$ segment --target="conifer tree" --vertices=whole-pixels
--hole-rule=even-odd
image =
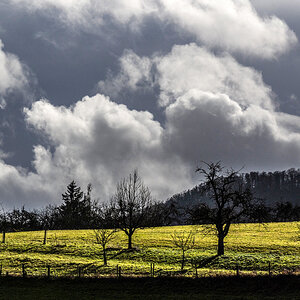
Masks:
[[[74,180],[67,186],[67,190],[62,196],[63,203],[60,207],[60,212],[62,220],[62,227],[68,229],[77,229],[81,227],[84,220],[81,219],[85,207],[85,203],[83,197],[83,193],[79,187]]]

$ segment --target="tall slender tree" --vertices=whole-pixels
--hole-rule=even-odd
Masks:
[[[141,178],[138,174],[138,170],[136,170],[126,178],[125,178],[118,183],[116,192],[111,201],[111,210],[114,216],[114,219],[116,223],[116,227],[124,231],[128,238],[128,249],[132,249],[132,237],[137,229],[145,227],[149,225],[149,218],[151,214],[151,209],[152,201],[151,194],[149,188],[145,186]]]

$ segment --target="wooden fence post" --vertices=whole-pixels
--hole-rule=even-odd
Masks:
[[[48,279],[49,279],[51,275],[50,271],[50,267],[48,264],[47,269],[47,275]]]
[[[271,275],[271,263],[269,260],[268,267],[268,271],[270,277]]]
[[[195,274],[196,278],[198,278],[198,274],[197,267],[195,267]]]
[[[81,267],[79,265],[78,270],[78,276],[80,279],[81,275]]]
[[[22,275],[24,279],[26,276],[25,266],[26,265],[22,264]]]
[[[151,276],[154,277],[155,272],[154,269],[155,271],[155,267],[154,263],[151,263]]]
[[[239,274],[239,265],[237,263],[236,268],[236,276],[239,276],[240,272]]]
[[[7,232],[3,231],[2,238],[2,243],[5,243],[6,239],[6,233]]]
[[[119,267],[119,272],[118,277],[121,278],[121,267]]]
[[[0,266],[0,277],[2,274],[2,263]]]

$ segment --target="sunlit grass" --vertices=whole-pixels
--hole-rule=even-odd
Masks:
[[[167,227],[151,228],[136,231],[133,240],[135,251],[125,251],[127,244],[126,235],[120,231],[116,234],[116,238],[109,244],[108,259],[108,267],[103,266],[101,247],[95,243],[96,239],[93,230],[57,230],[48,232],[47,244],[43,245],[43,232],[20,232],[6,233],[6,244],[0,244],[0,259],[2,266],[2,274],[22,274],[22,264],[24,264],[28,275],[46,275],[48,264],[51,269],[51,274],[57,276],[77,276],[79,267],[83,268],[84,276],[101,276],[107,274],[115,274],[117,265],[121,268],[123,275],[150,275],[150,263],[155,263],[155,275],[176,275],[180,270],[180,250],[175,248],[172,243],[171,234],[175,231],[190,230],[192,226],[171,226]],[[204,226],[193,226],[197,231],[195,248],[187,252],[186,276],[191,276],[195,274],[192,262],[202,263],[205,259],[212,258],[210,262],[198,269],[198,276],[205,276],[215,274],[234,274],[237,264],[243,273],[262,274],[267,272],[270,264],[273,273],[299,271],[300,263],[300,235],[297,222],[289,223],[251,224],[236,224],[232,226],[228,236],[225,240],[225,255],[220,257],[213,257],[216,253],[217,242],[215,234]]]

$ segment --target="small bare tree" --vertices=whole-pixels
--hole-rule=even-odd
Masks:
[[[110,206],[110,211],[112,212],[114,221],[115,223],[115,227],[120,229],[125,232],[128,237],[128,249],[132,249],[132,237],[137,229],[146,227],[150,225],[149,219],[151,216],[151,211],[152,199],[151,194],[149,188],[145,186],[141,178],[138,174],[138,170],[133,170],[135,171],[125,178],[118,183],[116,192],[111,201]]]
[[[103,254],[103,259],[104,265],[107,265],[107,254],[106,256],[107,247],[108,243],[112,241],[115,237],[116,230],[114,229],[110,229],[102,228],[100,229],[95,229],[94,232],[96,240],[96,243],[102,246]]]
[[[182,253],[181,264],[181,272],[184,268],[185,262],[185,252],[195,247],[195,240],[196,230],[191,230],[188,232],[181,231],[179,232],[175,232],[171,235],[172,239],[172,243],[177,247],[181,249]]]

